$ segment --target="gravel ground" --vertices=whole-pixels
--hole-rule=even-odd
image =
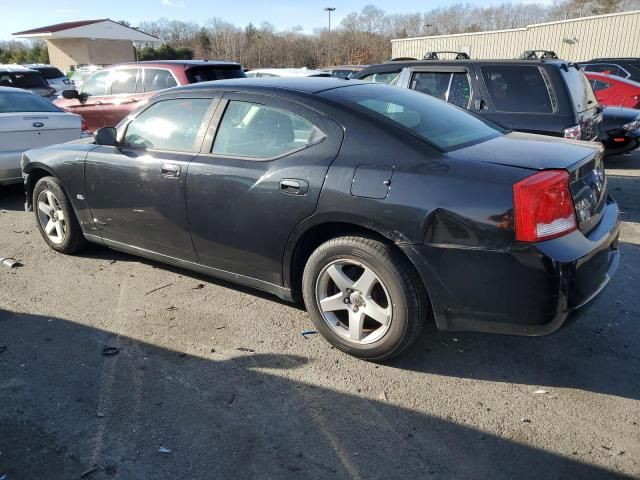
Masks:
[[[331,478],[540,479],[640,478],[640,297],[640,152],[608,163],[609,187],[623,209],[621,268],[607,290],[579,321],[551,336],[540,338],[441,333],[428,326],[411,351],[383,366],[356,360],[334,349],[318,335],[305,338],[299,333],[312,326],[306,312],[265,294],[97,247],[76,256],[59,255],[48,248],[36,230],[33,214],[23,212],[20,187],[0,191],[0,257],[13,256],[25,265],[15,269],[0,267],[0,479],[77,479]],[[116,355],[103,355],[103,347],[118,347]]]

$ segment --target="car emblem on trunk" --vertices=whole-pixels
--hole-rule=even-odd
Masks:
[[[39,128],[44,126],[44,123],[40,122],[35,122],[31,125],[34,127]]]

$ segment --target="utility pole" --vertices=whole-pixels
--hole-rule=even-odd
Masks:
[[[328,64],[327,66],[329,67],[333,65],[332,61],[331,50],[331,12],[335,11],[337,9],[334,7],[325,7],[324,10],[328,12],[328,27],[329,25],[328,33],[329,37],[328,38]]]
[[[262,35],[257,35],[258,47],[258,68],[261,68],[261,43]]]

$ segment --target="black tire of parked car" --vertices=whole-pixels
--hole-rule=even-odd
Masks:
[[[399,354],[416,340],[428,315],[430,306],[426,292],[418,276],[405,258],[390,245],[373,238],[358,236],[345,236],[332,239],[319,246],[309,257],[303,273],[302,288],[305,305],[317,330],[337,348],[353,356],[372,361],[378,361],[388,359]],[[365,265],[373,271],[385,286],[391,301],[392,315],[389,329],[384,336],[371,344],[360,344],[348,341],[337,334],[328,326],[323,317],[316,296],[316,284],[323,269],[329,264],[339,260],[351,260]]]
[[[54,176],[48,176],[40,179],[36,184],[33,191],[32,202],[38,228],[43,238],[51,248],[59,252],[67,254],[72,254],[80,250],[87,244],[74,211],[59,181]],[[66,232],[63,241],[58,244],[51,241],[48,237],[38,217],[38,200],[40,193],[45,190],[50,190],[54,195],[64,215]]]

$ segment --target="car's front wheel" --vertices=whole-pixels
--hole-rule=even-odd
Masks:
[[[58,180],[54,177],[49,176],[40,179],[35,186],[33,192],[32,202],[40,233],[51,248],[59,252],[70,254],[79,250],[86,242],[75,214]]]
[[[415,340],[425,319],[428,302],[416,275],[403,257],[386,243],[371,238],[355,236],[346,236],[333,239],[319,246],[311,255],[304,270],[302,287],[305,304],[317,329],[336,347],[352,355],[369,360],[380,360],[389,358],[401,352]]]

